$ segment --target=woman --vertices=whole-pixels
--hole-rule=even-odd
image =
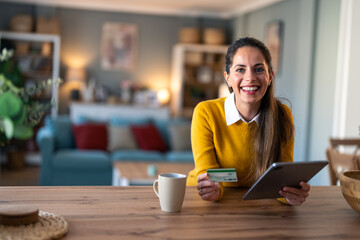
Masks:
[[[239,39],[229,47],[226,57],[226,69],[224,76],[231,93],[227,98],[223,98],[201,102],[195,108],[192,121],[191,136],[192,148],[195,161],[195,169],[189,173],[187,184],[196,186],[202,199],[212,201],[221,199],[224,193],[224,187],[250,187],[265,171],[271,164],[278,161],[287,162],[293,162],[294,136],[294,128],[291,110],[274,97],[274,74],[272,68],[270,51],[260,40],[248,37]],[[311,186],[304,182],[300,182],[301,189],[285,187],[279,192],[289,205],[300,205],[305,201]],[[221,183],[209,181],[206,170],[212,168],[235,168],[237,172],[238,182],[234,183]]]

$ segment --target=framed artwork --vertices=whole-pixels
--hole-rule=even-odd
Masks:
[[[270,51],[272,58],[272,60],[273,70],[275,74],[279,74],[281,69],[282,54],[283,36],[283,31],[284,25],[282,21],[278,20],[277,21],[273,21],[268,23],[266,27],[266,44]]]
[[[135,66],[137,50],[137,26],[134,24],[130,24],[111,22],[105,22],[102,28],[101,51],[101,65],[102,69],[106,70],[125,71],[132,71]]]

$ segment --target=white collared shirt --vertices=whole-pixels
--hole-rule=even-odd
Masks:
[[[225,100],[224,105],[225,115],[227,126],[231,125],[236,122],[240,120],[248,124],[254,121],[256,122],[259,127],[259,113],[251,120],[248,122],[243,118],[239,112],[236,107],[235,100],[235,95],[233,91]]]

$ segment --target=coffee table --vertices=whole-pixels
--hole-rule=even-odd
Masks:
[[[112,185],[115,186],[145,185],[152,185],[158,174],[163,173],[181,173],[187,175],[194,167],[194,163],[180,162],[173,163],[171,162],[138,162],[123,161],[119,162],[115,162],[113,165],[113,178]],[[155,166],[156,172],[153,171]]]

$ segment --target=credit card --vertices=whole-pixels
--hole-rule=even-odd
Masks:
[[[218,169],[207,169],[209,180],[217,182],[237,182],[237,177],[235,168],[220,168]]]

